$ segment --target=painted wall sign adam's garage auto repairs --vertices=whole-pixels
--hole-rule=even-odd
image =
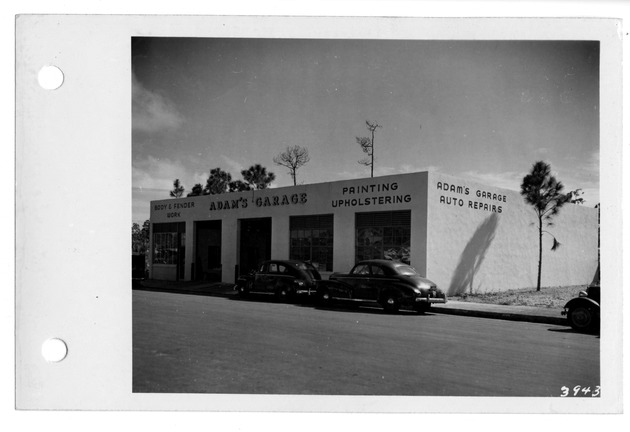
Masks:
[[[495,204],[498,202],[506,203],[507,199],[506,195],[494,193],[478,189],[472,195],[480,199],[490,200],[490,203],[481,201],[460,198],[457,196],[450,196],[440,195],[440,203],[447,205],[459,207],[465,207],[470,209],[501,213],[503,212],[503,206]],[[442,191],[452,193],[459,195],[467,196],[471,195],[471,189],[466,186],[451,184],[444,182],[437,182],[436,188]]]

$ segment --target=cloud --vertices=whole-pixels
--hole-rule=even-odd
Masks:
[[[512,190],[519,191],[522,179],[526,173],[509,171],[505,172],[489,172],[467,171],[460,174],[459,177],[491,186]]]
[[[220,155],[218,164],[210,164],[205,171],[195,171],[191,170],[190,166],[192,162],[184,156],[184,160],[174,160],[167,158],[160,158],[149,155],[146,158],[134,161],[132,168],[132,185],[135,190],[141,189],[167,192],[171,190],[175,179],[180,179],[180,183],[185,187],[185,193],[189,192],[196,183],[200,183],[205,185],[211,169],[218,167],[231,174],[233,179],[241,179],[241,171],[245,169],[242,164],[224,155]]]
[[[220,158],[224,161],[225,166],[220,167],[225,171],[231,174],[233,179],[241,178],[241,171],[245,169],[242,164],[233,159],[221,154]]]
[[[374,173],[375,176],[382,176],[391,175],[412,173],[428,171],[432,172],[439,171],[441,167],[433,166],[420,166],[408,164],[403,164],[397,167],[376,166]]]
[[[184,122],[184,118],[177,109],[174,103],[164,96],[149,90],[132,73],[132,124],[133,130],[148,133],[164,132],[170,130],[175,130],[182,126]]]
[[[414,173],[427,171],[434,172],[440,171],[441,167],[430,165],[424,166],[420,166],[408,164],[402,164],[401,166],[397,167],[377,166],[374,171],[374,176],[376,177],[400,174]],[[333,181],[348,180],[368,178],[370,172],[368,167],[364,168],[358,168],[357,170],[351,171],[347,170],[333,173],[329,178],[328,181]]]
[[[599,174],[600,168],[600,155],[598,149],[580,159],[574,158],[570,161],[563,161],[557,164],[551,163],[553,175],[564,184],[564,193],[575,190],[580,188],[583,192],[582,198],[585,200],[585,206],[591,207],[600,202],[600,178]]]
[[[404,164],[399,168],[399,173],[411,173],[428,171],[431,172],[437,172],[441,170],[442,169],[438,166],[431,165],[425,166],[416,166],[408,164]]]
[[[599,152],[594,153],[577,165],[573,165],[568,168],[561,165],[557,165],[550,161],[546,160],[552,167],[552,173],[557,179],[563,183],[565,193],[581,188],[583,192],[582,198],[585,200],[587,206],[593,206],[599,202]],[[466,179],[488,185],[515,191],[520,191],[520,187],[523,177],[529,172],[529,168],[527,171],[519,172],[512,171],[500,172],[489,172],[469,171],[461,173],[457,176]]]
[[[205,185],[209,172],[202,173],[192,172],[180,161],[176,161],[165,158],[158,158],[148,155],[145,159],[134,161],[132,168],[132,185],[135,190],[139,190],[164,191],[164,198],[168,198],[168,192],[172,189],[174,180],[179,178],[181,184],[186,188],[185,193],[190,191],[196,182]]]
[[[589,158],[585,163],[585,168],[590,174],[595,175],[599,178],[600,162],[600,154],[599,150],[597,150],[592,152]]]

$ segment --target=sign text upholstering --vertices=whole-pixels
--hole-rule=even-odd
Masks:
[[[398,189],[398,182],[383,183],[355,186],[347,186],[342,188],[342,195],[348,196],[348,198],[332,200],[332,207],[347,207],[396,204],[407,203],[411,202],[412,198],[410,194],[398,194],[392,193],[385,195],[376,196],[372,194],[380,194],[384,192],[396,192]],[[356,198],[349,196],[357,196]]]

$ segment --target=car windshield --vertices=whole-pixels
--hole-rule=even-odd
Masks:
[[[395,267],[397,272],[402,275],[411,276],[417,276],[418,274],[414,268],[410,266],[406,265],[400,265]]]

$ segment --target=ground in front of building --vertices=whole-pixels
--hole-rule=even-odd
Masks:
[[[451,300],[502,305],[523,306],[527,306],[547,308],[562,309],[569,300],[578,296],[579,292],[586,289],[587,285],[577,285],[573,286],[567,286],[542,288],[538,291],[534,288],[485,293],[467,293],[459,294],[451,298]]]

